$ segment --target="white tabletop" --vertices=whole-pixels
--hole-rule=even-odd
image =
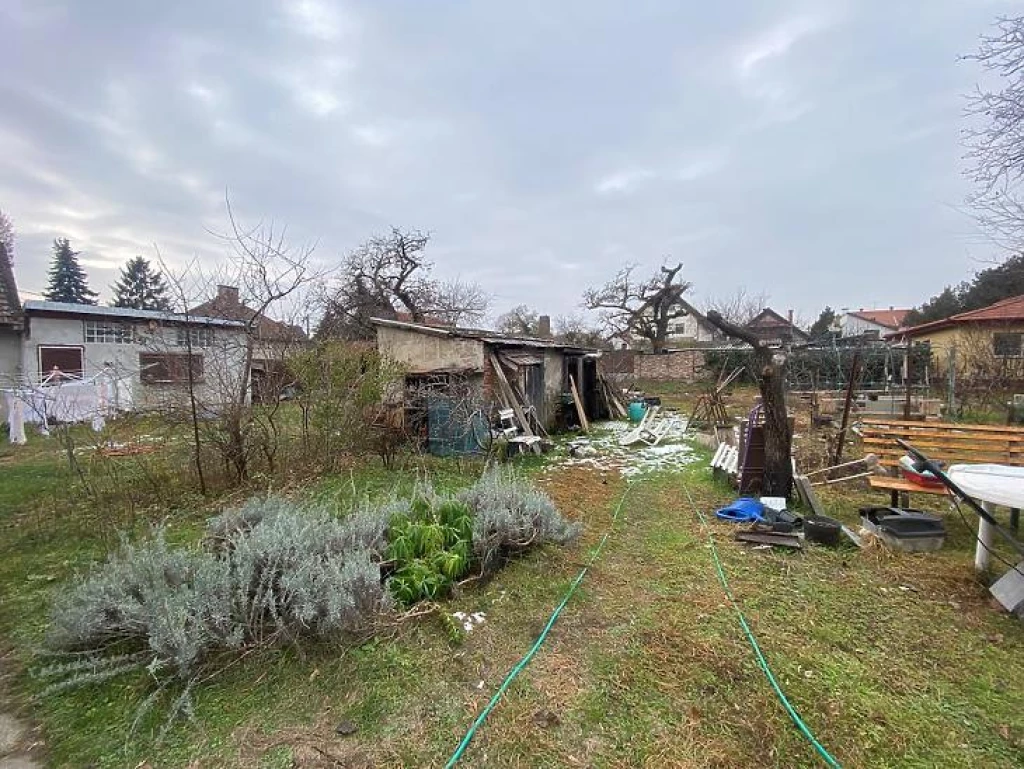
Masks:
[[[977,500],[1019,509],[1024,507],[1024,467],[1017,467],[994,464],[958,464],[950,467],[946,472],[949,478],[971,497]]]

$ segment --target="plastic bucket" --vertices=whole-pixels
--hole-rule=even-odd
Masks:
[[[630,420],[635,423],[639,423],[643,418],[646,411],[646,404],[642,401],[634,401],[629,404],[628,409],[628,416]]]

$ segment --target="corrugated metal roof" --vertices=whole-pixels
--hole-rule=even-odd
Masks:
[[[30,316],[33,312],[73,315],[89,315],[114,318],[144,320],[153,320],[166,323],[186,323],[193,325],[232,327],[244,327],[245,324],[239,321],[205,316],[186,315],[162,311],[144,310],[106,306],[66,303],[37,300],[32,300],[24,302],[24,312]]]

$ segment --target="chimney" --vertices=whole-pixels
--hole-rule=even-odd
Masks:
[[[549,315],[539,315],[537,323],[537,333],[540,338],[549,339],[552,337],[551,328],[551,319]]]
[[[789,325],[793,326],[794,315],[794,313],[793,309],[789,309],[788,312],[787,316]]]
[[[218,285],[217,290],[217,298],[218,302],[226,304],[239,304],[239,290],[236,286]]]

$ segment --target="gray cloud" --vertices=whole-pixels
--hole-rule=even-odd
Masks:
[[[285,222],[296,239],[320,239],[319,255],[329,264],[371,234],[392,224],[433,230],[432,252],[440,272],[478,280],[496,295],[498,307],[526,303],[554,313],[573,311],[585,286],[602,281],[627,260],[654,266],[665,256],[683,260],[698,297],[729,293],[738,285],[770,292],[775,306],[813,315],[823,305],[915,304],[995,253],[957,208],[969,188],[960,173],[961,96],[979,75],[970,63],[956,61],[1009,3],[944,0],[892,3],[833,0],[695,6],[670,2],[346,3],[323,0],[151,4],[98,0],[88,3],[0,0],[0,26],[10,30],[0,56],[0,203],[19,227],[17,269],[22,288],[33,293],[43,289],[51,239],[66,236],[82,251],[95,288],[106,290],[122,260],[158,246],[169,263],[218,262],[225,249],[208,231],[225,229],[224,189],[243,216]]]

